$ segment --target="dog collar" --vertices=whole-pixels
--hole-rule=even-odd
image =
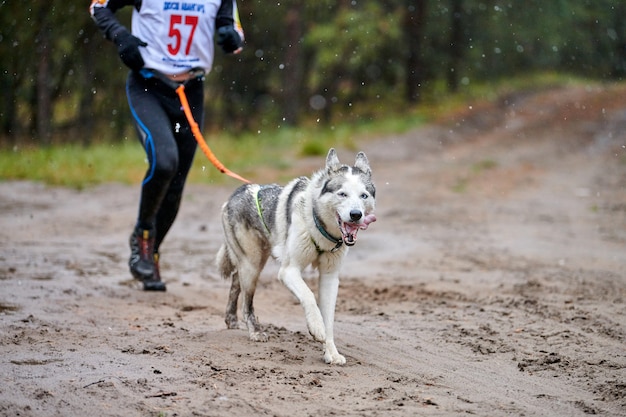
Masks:
[[[317,228],[324,237],[334,243],[335,243],[335,247],[329,252],[335,252],[343,245],[343,240],[335,238],[323,227],[316,213],[315,207],[312,211],[314,221]],[[313,242],[315,245],[318,252],[322,252],[314,240]]]

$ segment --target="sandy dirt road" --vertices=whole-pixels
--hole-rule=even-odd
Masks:
[[[26,182],[0,182],[0,415],[13,416],[368,416],[544,416],[626,416],[626,86],[566,87],[505,97],[495,103],[476,103],[451,118],[399,136],[365,141],[359,145],[369,156],[378,190],[377,221],[362,233],[343,267],[335,328],[337,347],[348,358],[345,367],[324,365],[321,346],[309,337],[300,306],[275,277],[276,265],[270,261],[256,294],[256,313],[271,335],[269,343],[250,343],[245,330],[227,330],[222,319],[229,285],[217,276],[213,261],[221,239],[219,208],[236,185],[188,187],[178,220],[162,249],[162,268],[169,292],[160,294],[139,292],[127,272],[127,240],[136,209],[137,187],[109,184],[79,191]],[[323,165],[323,157],[296,162],[295,175],[307,175]],[[342,162],[352,161],[355,152],[339,149]],[[308,284],[317,286],[312,272]]]

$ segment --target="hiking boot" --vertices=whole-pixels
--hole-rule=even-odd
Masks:
[[[166,287],[165,283],[161,281],[160,271],[159,266],[159,254],[155,252],[153,256],[154,264],[154,272],[153,279],[149,280],[144,280],[143,282],[145,291],[166,291]]]
[[[129,243],[131,251],[131,255],[129,259],[129,265],[130,271],[134,278],[142,282],[145,291],[165,291],[165,285],[160,280],[158,265],[155,261],[154,245],[155,243],[155,232],[150,230],[145,230],[136,228],[131,235],[129,239]],[[158,254],[156,258],[158,261]]]

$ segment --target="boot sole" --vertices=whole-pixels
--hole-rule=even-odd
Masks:
[[[164,282],[160,281],[143,281],[143,287],[144,291],[160,291],[162,292],[166,291],[166,286]]]

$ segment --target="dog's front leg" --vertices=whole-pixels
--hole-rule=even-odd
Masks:
[[[301,270],[298,266],[284,265],[280,267],[279,275],[279,279],[294,295],[298,299],[304,310],[306,322],[309,332],[315,340],[323,343],[326,339],[326,335],[324,323],[322,316],[316,302],[315,296],[303,279],[301,274]]]
[[[335,345],[333,332],[334,318],[339,282],[338,274],[335,272],[330,273],[320,273],[319,296],[320,308],[324,323],[326,332],[326,338],[324,344],[324,359],[326,363],[331,364],[344,365],[346,361],[345,357],[339,353]]]

